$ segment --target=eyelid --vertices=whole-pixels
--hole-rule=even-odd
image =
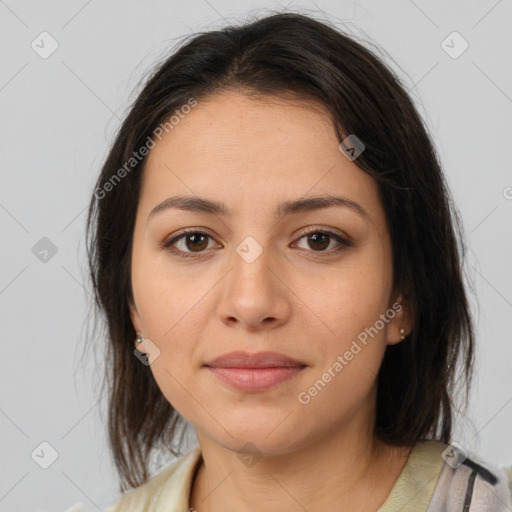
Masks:
[[[340,234],[332,228],[328,228],[317,225],[306,227],[299,231],[293,244],[294,245],[303,238],[309,234],[318,233],[326,234],[333,238],[338,242],[339,246],[333,249],[322,251],[305,251],[319,256],[336,254],[345,247],[350,247],[354,246],[351,237],[344,233]],[[216,238],[209,234],[207,229],[201,228],[186,228],[176,234],[160,243],[162,249],[166,250],[183,257],[199,257],[207,252],[208,249],[196,253],[173,249],[172,247],[175,243],[189,234],[203,234],[216,242]]]
[[[319,233],[325,234],[329,236],[337,242],[338,246],[332,249],[321,251],[302,249],[314,257],[325,257],[334,256],[340,253],[344,249],[355,246],[352,240],[348,235],[339,233],[331,228],[327,228],[319,226],[310,226],[300,231],[297,237],[297,241],[291,245],[294,246],[303,238],[310,234]]]
[[[203,234],[210,238],[210,239],[215,240],[213,236],[209,234],[207,229],[202,228],[186,228],[182,230],[168,238],[164,239],[164,240],[160,245],[162,249],[171,251],[172,252],[186,255],[194,257],[206,252],[206,251],[195,253],[178,250],[173,250],[172,246],[177,242],[189,234]]]
[[[315,233],[319,232],[331,235],[338,237],[344,241],[348,245],[353,245],[352,238],[347,234],[342,231],[332,228],[319,225],[311,225],[313,226],[308,226],[299,231],[296,237],[300,238],[311,233]]]

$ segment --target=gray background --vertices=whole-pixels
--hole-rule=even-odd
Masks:
[[[81,362],[89,318],[84,239],[86,208],[96,175],[120,120],[128,107],[140,78],[180,37],[195,31],[213,29],[287,4],[267,1],[190,0],[186,2],[101,0],[47,1],[0,1],[0,51],[1,165],[0,214],[2,253],[0,300],[2,335],[0,428],[1,432],[0,511],[63,510],[80,501],[87,510],[100,510],[116,499],[117,483],[106,445],[103,422],[105,399],[97,393],[102,354],[91,354]],[[402,75],[433,135],[464,223],[469,249],[467,264],[478,337],[478,372],[468,417],[461,418],[453,439],[496,464],[512,464],[512,340],[512,245],[509,226],[512,215],[511,131],[512,97],[511,43],[512,1],[454,1],[396,0],[391,2],[365,1],[289,2],[290,10],[326,16],[345,23],[349,32],[372,39],[389,54],[388,63]],[[59,456],[48,469],[43,469],[30,456],[36,448],[41,464],[52,452],[40,444],[46,440]],[[51,39],[39,35],[46,30],[59,43],[56,51],[45,59],[30,46],[34,40],[39,52],[51,50]],[[455,36],[442,43],[455,30],[470,45],[462,55],[463,40]]]

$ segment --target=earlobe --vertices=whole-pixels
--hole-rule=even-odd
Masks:
[[[135,347],[140,351],[141,350],[142,342],[144,341],[144,337],[142,335],[142,331],[140,317],[138,312],[136,308],[133,304],[130,304],[130,315],[133,326],[136,333],[136,338],[134,342]]]
[[[387,345],[394,345],[406,340],[411,331],[412,325],[410,309],[406,302],[400,293],[400,295],[393,305],[393,309],[396,313],[389,325],[387,335]]]
[[[133,326],[136,333],[139,334],[141,331],[141,325],[139,313],[134,305],[130,304],[130,315]]]

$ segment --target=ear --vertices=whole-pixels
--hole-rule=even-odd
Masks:
[[[402,336],[407,336],[411,333],[412,327],[412,321],[413,317],[412,312],[407,300],[403,298],[401,293],[391,305],[388,311],[388,317],[390,317],[394,314],[388,325],[387,336],[387,345],[394,345],[403,341]],[[403,333],[402,335],[401,329],[403,329]]]
[[[130,303],[129,307],[130,309],[130,315],[133,326],[135,331],[137,335],[138,336],[142,334],[141,331],[142,331],[141,324],[140,316],[136,307],[134,304]]]

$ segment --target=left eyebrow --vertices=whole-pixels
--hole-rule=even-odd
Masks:
[[[370,222],[370,217],[366,210],[359,204],[345,197],[325,195],[326,196],[321,196],[290,201],[285,202],[279,205],[276,211],[276,215],[280,216],[283,215],[295,214],[303,212],[312,211],[334,207],[343,207],[348,208],[357,213],[366,220]]]
[[[345,197],[325,195],[311,198],[304,198],[296,200],[283,202],[275,209],[275,216],[281,216],[290,215],[334,207],[341,207],[348,208],[357,213],[367,221],[370,221],[370,217],[366,210],[359,204]],[[173,196],[166,199],[153,208],[148,216],[147,222],[157,214],[165,210],[172,209],[176,209],[213,215],[228,216],[232,214],[224,203],[208,199],[195,196]]]

